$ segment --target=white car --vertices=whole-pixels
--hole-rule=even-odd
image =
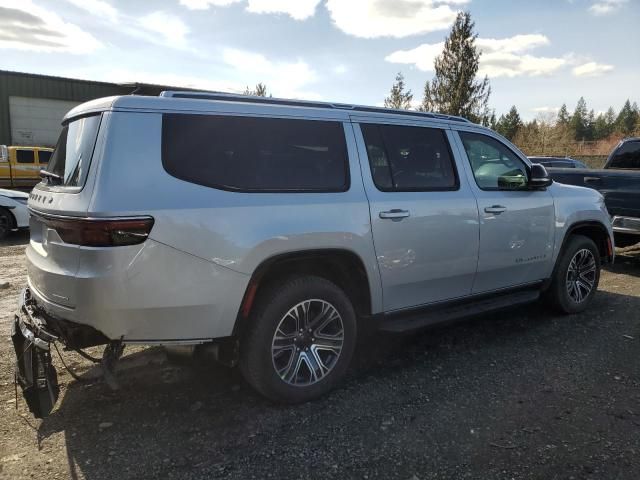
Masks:
[[[4,239],[10,232],[20,229],[25,229],[29,227],[29,216],[27,202],[29,197],[28,194],[20,191],[0,189],[0,240]]]

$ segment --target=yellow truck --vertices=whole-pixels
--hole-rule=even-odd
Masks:
[[[0,145],[0,188],[12,188],[32,187],[40,181],[39,171],[46,168],[53,151],[52,148],[43,147],[21,146],[12,146]]]

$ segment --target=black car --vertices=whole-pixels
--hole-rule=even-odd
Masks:
[[[598,190],[604,197],[607,208],[612,218],[612,226],[614,231],[616,246],[623,247],[640,243],[640,137],[623,139],[611,152],[603,169],[590,169],[570,167],[566,168],[549,168],[549,174],[557,182],[589,187]],[[535,162],[539,161],[534,159],[542,157],[529,157]]]
[[[579,160],[568,157],[537,156],[529,156],[528,158],[534,163],[538,163],[543,165],[548,168],[579,168],[584,169],[589,168],[587,165]]]

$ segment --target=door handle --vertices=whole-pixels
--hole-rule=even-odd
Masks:
[[[598,177],[593,177],[587,176],[585,177],[584,178],[584,183],[587,184],[598,185],[602,183],[602,179]]]
[[[410,214],[408,210],[395,209],[392,209],[388,211],[383,211],[379,212],[379,217],[382,219],[400,219],[405,218],[410,216]]]
[[[506,211],[507,209],[506,207],[499,205],[494,205],[490,207],[485,207],[484,210],[487,213],[495,214],[498,215]]]

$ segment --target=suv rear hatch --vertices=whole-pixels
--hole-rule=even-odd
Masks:
[[[98,162],[93,157],[99,156],[99,136],[100,126],[103,121],[103,114],[98,113],[71,119],[65,122],[56,147],[41,182],[35,186],[30,195],[28,204],[31,211],[30,226],[31,241],[27,250],[29,283],[32,289],[51,302],[68,307],[75,306],[75,277],[79,267],[80,246],[74,242],[65,241],[63,237],[68,236],[64,228],[64,223],[79,217],[86,217],[96,175],[90,175],[90,167]]]

